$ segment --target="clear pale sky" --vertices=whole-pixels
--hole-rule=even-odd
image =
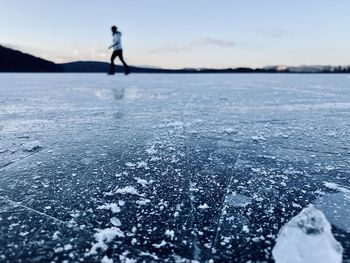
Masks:
[[[109,61],[110,52],[107,48],[111,43],[110,26],[116,24],[123,34],[123,46],[126,59],[130,64],[172,68],[191,67],[208,67],[219,68],[245,66],[256,67],[271,65],[292,65],[317,64],[350,65],[350,0],[296,0],[292,1],[270,0],[137,0],[0,0],[0,43],[19,49],[56,62],[63,62],[79,60],[90,60]]]

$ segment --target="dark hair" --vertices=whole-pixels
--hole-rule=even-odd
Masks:
[[[116,31],[117,29],[117,27],[116,26],[112,26],[111,29],[111,30]]]

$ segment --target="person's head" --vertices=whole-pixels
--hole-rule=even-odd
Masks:
[[[115,34],[117,31],[117,27],[116,26],[112,26],[111,29],[113,34]]]

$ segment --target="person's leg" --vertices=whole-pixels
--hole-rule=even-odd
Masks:
[[[129,67],[124,60],[123,55],[123,53],[121,49],[119,53],[119,58],[121,61],[124,67],[125,73],[125,74],[129,74],[130,72]]]
[[[110,70],[109,74],[114,74],[115,72],[115,66],[114,61],[117,56],[118,56],[118,52],[117,51],[113,51],[111,58]]]

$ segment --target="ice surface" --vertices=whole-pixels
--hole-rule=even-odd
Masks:
[[[281,228],[311,203],[325,214],[332,227],[333,236],[342,244],[344,263],[350,260],[349,168],[350,160],[349,130],[350,92],[348,75],[290,75],[278,74],[194,75],[140,74],[109,77],[102,74],[0,74],[0,262],[229,262],[273,262],[272,251]]]
[[[312,205],[304,209],[296,216],[291,219],[281,230],[276,241],[276,244],[272,251],[272,253],[276,263],[325,263],[338,263],[342,262],[342,255],[343,249],[340,243],[333,237],[330,224],[323,213]]]

